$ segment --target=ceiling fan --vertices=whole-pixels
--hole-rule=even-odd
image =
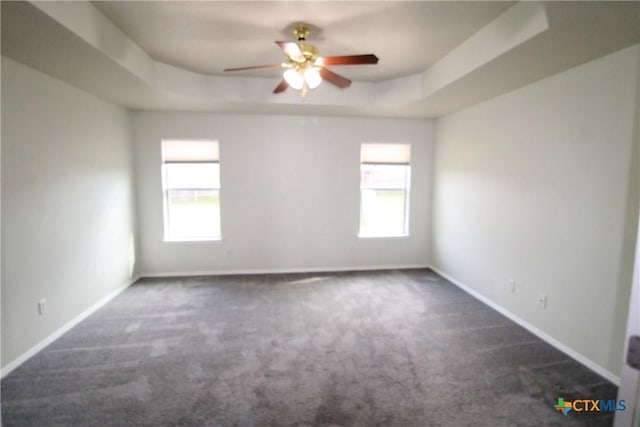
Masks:
[[[288,87],[302,91],[303,98],[309,89],[314,89],[324,80],[340,88],[347,88],[352,81],[328,69],[326,66],[373,64],[378,64],[378,57],[372,54],[320,57],[317,47],[306,42],[310,30],[304,26],[300,25],[293,30],[298,42],[288,42],[278,41],[274,42],[285,52],[286,61],[279,64],[264,65],[224,69],[225,72],[241,71],[271,68],[286,68],[282,80],[272,92],[275,94],[284,92]]]

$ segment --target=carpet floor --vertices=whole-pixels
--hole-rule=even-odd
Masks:
[[[613,413],[569,413],[565,416],[554,408],[557,399],[616,399],[617,387],[427,269],[366,272],[225,276],[141,280],[2,380],[2,420],[5,426],[490,426],[607,426],[613,424]]]

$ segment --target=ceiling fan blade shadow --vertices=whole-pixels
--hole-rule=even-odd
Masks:
[[[282,48],[286,55],[292,60],[296,62],[303,62],[306,60],[301,50],[297,43],[293,42],[288,42],[276,41],[275,43]]]
[[[245,67],[231,68],[225,69],[222,71],[227,72],[241,71],[259,69],[278,68],[282,68],[282,64],[270,64],[268,65],[251,66]]]
[[[351,85],[351,80],[348,79],[326,68],[320,68],[319,71],[320,74],[323,79],[341,88],[345,88]]]
[[[274,94],[281,93],[285,91],[289,86],[287,82],[283,79],[273,91]]]
[[[320,66],[343,65],[349,65],[372,64],[377,64],[379,60],[377,56],[373,54],[365,54],[361,55],[334,56],[330,57],[320,57],[316,59],[315,64]]]

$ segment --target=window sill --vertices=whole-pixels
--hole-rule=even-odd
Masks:
[[[163,239],[163,243],[217,243],[221,242],[224,240],[220,237],[218,238],[200,238],[178,239]]]
[[[407,235],[399,235],[379,236],[357,235],[358,239],[367,240],[376,240],[403,239],[407,239],[411,236]]]

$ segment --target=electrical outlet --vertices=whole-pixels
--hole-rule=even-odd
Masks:
[[[509,283],[509,288],[512,294],[516,292],[516,284],[515,280],[511,279],[508,283]]]
[[[548,308],[547,307],[547,298],[546,294],[539,294],[537,300],[539,305],[544,309]]]
[[[38,312],[41,316],[45,314],[47,309],[47,303],[46,299],[41,299],[38,303]]]

